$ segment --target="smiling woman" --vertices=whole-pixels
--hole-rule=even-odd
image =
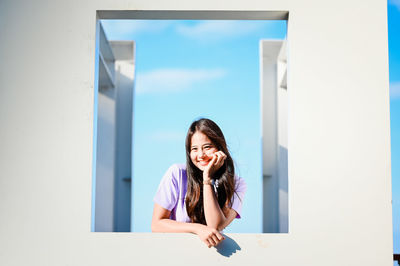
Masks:
[[[240,218],[242,203],[246,189],[246,184],[242,178],[235,176],[233,161],[228,150],[223,133],[216,123],[209,119],[201,119],[193,122],[189,128],[186,139],[186,166],[175,164],[169,168],[162,179],[155,197],[152,224],[152,232],[187,232],[197,234],[202,241],[209,247],[218,245],[224,238],[219,232],[229,225],[236,218]]]

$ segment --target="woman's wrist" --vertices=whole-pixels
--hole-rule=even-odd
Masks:
[[[203,185],[213,185],[213,183],[212,179],[208,178],[209,179],[203,179]]]
[[[213,183],[213,181],[211,177],[208,173],[203,173],[203,185],[212,185]]]
[[[193,233],[197,235],[198,235],[200,231],[204,226],[205,228],[205,225],[198,223],[192,223],[193,227]]]
[[[211,180],[212,179],[210,174],[206,173],[203,173],[203,181],[206,180]]]

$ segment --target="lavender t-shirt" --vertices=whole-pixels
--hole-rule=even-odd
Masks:
[[[153,201],[165,209],[171,211],[170,219],[182,222],[190,222],[190,219],[187,214],[186,209],[185,200],[187,189],[187,181],[186,166],[182,164],[174,164],[165,173],[161,181]],[[235,176],[235,191],[233,198],[232,208],[237,212],[236,218],[240,218],[240,215],[242,207],[242,203],[246,189],[246,184],[242,178]]]

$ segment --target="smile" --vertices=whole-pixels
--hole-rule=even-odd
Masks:
[[[208,165],[208,164],[210,160],[204,161],[203,159],[202,161],[198,161],[198,162],[201,166],[205,166]]]

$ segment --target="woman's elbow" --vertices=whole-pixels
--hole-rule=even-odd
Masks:
[[[154,232],[159,232],[159,227],[158,222],[160,221],[156,220],[156,221],[153,220],[151,224],[151,231]]]
[[[221,220],[218,224],[217,228],[215,228],[219,231],[221,231],[225,229],[230,223],[230,221],[229,220],[225,218],[226,219]]]
[[[221,222],[211,223],[207,223],[207,227],[208,226],[219,231],[222,231],[225,227],[225,222],[223,221],[219,221]]]
[[[226,226],[225,223],[220,223],[217,227],[216,229],[219,231],[220,231],[224,230]]]

